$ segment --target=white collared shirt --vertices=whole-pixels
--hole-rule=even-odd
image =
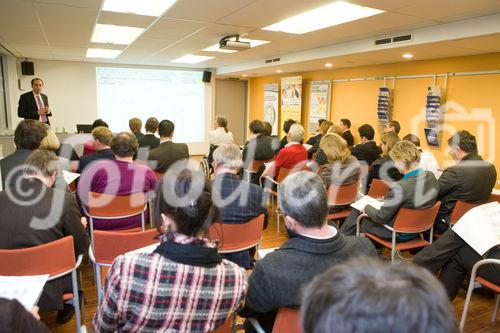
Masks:
[[[229,130],[227,133],[223,127],[218,127],[214,130],[210,131],[209,136],[209,143],[214,145],[229,144],[233,143],[233,135]]]

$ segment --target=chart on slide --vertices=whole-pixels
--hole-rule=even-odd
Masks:
[[[159,121],[166,119],[173,121],[175,125],[174,141],[190,143],[204,141],[205,101],[205,90],[201,71],[162,70],[133,68],[101,67],[96,67],[97,107],[97,115],[108,123],[113,132],[128,131],[128,120],[133,117],[139,117],[144,123],[148,117],[156,117]]]

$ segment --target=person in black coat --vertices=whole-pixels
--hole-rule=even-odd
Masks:
[[[43,84],[43,80],[39,78],[35,78],[31,80],[32,91],[22,94],[19,99],[18,108],[18,115],[20,118],[38,120],[49,125],[51,124],[48,117],[53,116],[49,108],[48,96],[42,93]]]
[[[283,149],[287,144],[288,143],[287,139],[287,135],[290,128],[296,121],[292,119],[288,119],[284,121],[283,126],[283,130],[285,134],[283,138],[280,140],[279,145],[279,150]]]
[[[138,139],[139,145],[139,147],[145,147],[149,150],[154,149],[158,147],[160,143],[160,139],[155,136],[156,131],[157,132],[159,124],[158,120],[154,117],[149,117],[151,118],[148,118],[145,124],[146,134],[144,135]]]
[[[319,146],[319,142],[323,134],[321,127],[322,123],[326,121],[326,119],[319,119],[318,121],[318,125],[317,134],[311,137],[307,140],[306,144],[313,146],[314,146],[317,142]]]
[[[439,179],[439,193],[438,198],[441,202],[441,206],[436,220],[435,229],[436,232],[442,232],[448,229],[450,216],[457,200],[473,203],[480,203],[486,201],[489,197],[496,181],[497,175],[494,165],[484,160],[478,155],[476,139],[473,135],[466,131],[457,131],[448,141],[450,155],[458,163],[444,170]]]
[[[12,298],[12,300],[0,297],[0,323],[2,324],[1,331],[3,333],[49,333],[51,332],[44,323],[41,322],[38,312],[38,308],[36,305],[29,313],[18,300]]]
[[[380,147],[373,141],[375,133],[373,127],[367,124],[363,124],[358,130],[361,139],[359,144],[352,148],[352,155],[356,157],[360,161],[365,161],[369,165],[379,158],[382,151]]]
[[[394,163],[389,154],[392,149],[396,143],[400,141],[398,135],[393,132],[388,132],[383,135],[381,139],[382,146],[383,156],[372,163],[372,167],[369,172],[368,177],[367,186],[369,190],[371,183],[373,179],[381,179],[390,182],[398,181],[404,177],[394,165]]]
[[[350,120],[344,118],[340,120],[340,127],[342,130],[342,136],[347,143],[348,147],[352,147],[354,144],[354,138],[350,130],[351,124]]]
[[[158,130],[160,137],[160,143],[158,147],[150,151],[148,155],[148,159],[150,162],[150,166],[156,171],[162,173],[167,172],[168,168],[178,161],[189,159],[189,151],[188,146],[184,143],[176,143],[172,142],[175,126],[170,120],[162,120],[159,125]]]

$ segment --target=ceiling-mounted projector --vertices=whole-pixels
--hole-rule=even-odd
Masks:
[[[219,43],[220,50],[221,49],[237,51],[241,51],[249,49],[251,46],[249,42],[240,41],[239,39],[239,35],[235,35],[231,36],[227,36],[221,39]]]

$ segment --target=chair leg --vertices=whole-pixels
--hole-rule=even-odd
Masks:
[[[459,328],[460,328],[460,332],[463,332],[464,327],[467,313],[471,298],[474,287],[475,278],[475,274],[474,273],[471,277],[468,288],[463,310]]]
[[[496,301],[494,310],[492,318],[492,322],[495,323],[496,321],[497,313],[499,308],[500,302],[500,294],[499,292],[496,296]]]
[[[99,306],[102,297],[101,274],[101,267],[98,265],[94,265],[95,279],[95,283],[97,295],[97,303]]]
[[[73,270],[71,274],[72,283],[73,299],[73,305],[75,312],[76,333],[81,333],[81,323],[82,313],[80,307],[80,302],[79,297],[78,286],[76,270]]]

